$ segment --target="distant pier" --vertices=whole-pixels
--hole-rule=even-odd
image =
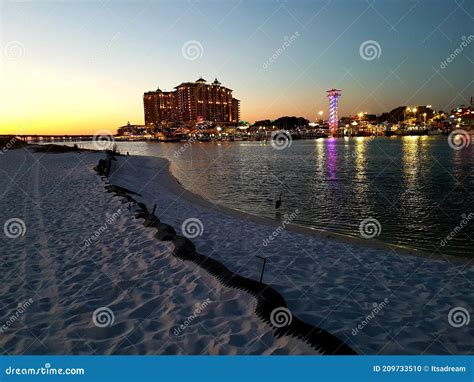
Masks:
[[[30,143],[55,142],[65,142],[92,141],[95,135],[13,135],[18,139],[25,142]]]

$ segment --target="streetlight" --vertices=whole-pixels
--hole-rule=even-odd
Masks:
[[[412,111],[414,115],[414,118],[416,119],[416,123],[418,121],[416,113],[417,113],[417,108],[415,107],[416,108],[412,108]]]
[[[427,112],[423,113],[424,121],[425,125],[426,123],[426,119],[427,113],[425,113]]]
[[[406,107],[404,111],[404,121],[406,120],[407,116],[407,112],[409,113],[411,111],[410,107]]]

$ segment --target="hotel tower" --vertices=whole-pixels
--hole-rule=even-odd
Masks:
[[[239,123],[240,117],[240,101],[232,97],[232,90],[223,86],[216,78],[213,83],[208,84],[203,78],[199,78],[196,82],[184,82],[174,88],[176,90],[168,92],[160,90],[146,92],[143,97],[144,105],[145,125],[157,125],[162,122],[175,122],[194,123],[198,121],[208,121],[215,122],[226,125]]]

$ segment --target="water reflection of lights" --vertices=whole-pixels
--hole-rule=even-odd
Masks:
[[[404,205],[403,213],[416,219],[422,218],[417,214],[412,206],[417,205],[418,209],[422,204],[427,206],[422,208],[428,208],[424,190],[428,184],[432,167],[427,163],[430,159],[427,155],[428,144],[426,136],[404,136],[402,143],[402,175],[404,179],[405,188],[401,199]]]
[[[336,141],[334,138],[330,138],[327,142],[328,164],[328,173],[329,179],[334,180],[338,179],[337,178],[337,152]]]

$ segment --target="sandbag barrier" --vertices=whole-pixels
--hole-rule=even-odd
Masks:
[[[98,163],[94,168],[94,169],[98,174],[99,176],[108,177],[110,172],[112,160],[116,161],[116,158],[115,158],[113,153],[109,152],[107,152],[107,154],[106,159],[100,159]]]
[[[257,302],[255,312],[259,318],[272,328],[276,337],[289,336],[297,338],[304,341],[317,351],[327,355],[356,355],[357,353],[347,344],[323,329],[310,324],[303,321],[291,313],[288,309],[286,302],[280,293],[270,286],[264,283],[241,276],[231,271],[221,263],[210,257],[198,254],[192,241],[185,237],[178,235],[172,226],[161,222],[155,214],[149,212],[145,204],[135,200],[131,195],[142,196],[137,193],[115,185],[105,185],[106,190],[123,199],[123,202],[133,203],[137,207],[135,219],[143,219],[143,226],[158,229],[154,236],[157,240],[171,242],[174,247],[172,254],[183,261],[192,262],[216,278],[223,286],[243,290],[256,298]],[[275,320],[274,312],[279,312],[282,308],[290,314],[290,319],[288,325],[280,326]],[[109,165],[109,172],[111,163]]]

